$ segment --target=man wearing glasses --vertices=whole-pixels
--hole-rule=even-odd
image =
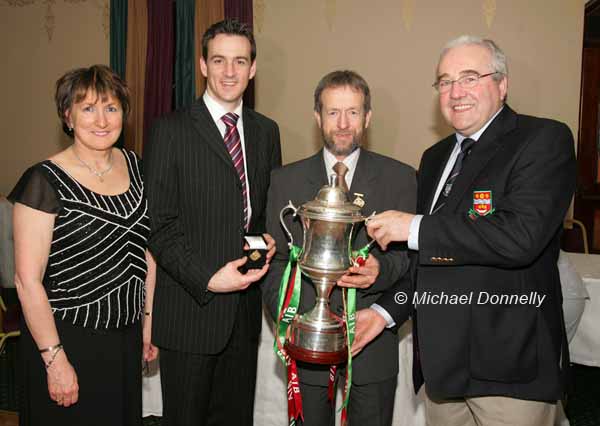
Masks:
[[[358,313],[357,332],[353,352],[358,352],[383,329],[404,322],[411,314],[415,327],[414,377],[416,390],[425,383],[427,424],[448,426],[503,425],[526,426],[553,425],[557,400],[562,399],[568,359],[568,349],[561,308],[562,299],[557,262],[562,224],[575,187],[575,163],[572,135],[567,126],[556,121],[517,114],[505,103],[508,82],[506,57],[493,41],[471,36],[463,36],[450,42],[441,53],[434,87],[438,90],[441,113],[456,132],[423,153],[418,176],[417,215],[390,210],[376,216],[367,224],[369,234],[385,249],[391,241],[407,241],[410,249],[415,250],[413,288],[397,285],[380,297],[377,304]]]

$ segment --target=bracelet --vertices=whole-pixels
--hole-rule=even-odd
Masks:
[[[46,348],[38,350],[40,354],[57,350],[60,346],[62,349],[62,345],[63,344],[59,343],[56,345],[50,346]]]
[[[64,349],[62,344],[58,344],[58,345],[51,347],[52,352],[51,357],[49,361],[45,363],[45,368],[48,369],[52,365],[60,351]],[[43,352],[47,352],[46,350]]]

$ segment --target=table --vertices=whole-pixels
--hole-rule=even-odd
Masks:
[[[586,305],[581,320],[574,337],[569,346],[571,362],[591,366],[600,367],[600,255],[585,254],[577,253],[567,253],[576,270],[580,275],[585,285],[587,291],[589,295],[589,299],[585,301]]]
[[[287,412],[285,371],[272,350],[274,336],[272,321],[264,313],[261,338],[259,345],[256,393],[254,412],[255,425],[264,426],[282,426],[287,424],[286,417]],[[586,302],[586,306],[578,328],[570,345],[571,361],[576,363],[600,367],[600,256],[575,253],[567,253],[569,258],[582,278],[590,297]],[[416,397],[412,389],[412,346],[411,323],[407,322],[399,331],[399,366],[398,383],[395,397],[394,426],[425,426],[423,387]],[[162,416],[162,404],[160,390],[160,381],[157,362],[150,367],[150,374],[143,379],[143,416]],[[554,425],[568,426],[568,422],[563,414]],[[342,395],[337,395],[338,407]],[[336,424],[339,426],[339,415]]]
[[[285,371],[272,349],[274,336],[272,320],[264,313],[263,318],[261,338],[259,344],[256,391],[254,413],[254,424],[262,426],[282,426],[287,424],[287,413]],[[395,397],[394,426],[425,426],[425,419],[422,389],[418,396],[414,396],[412,381],[412,336],[410,332],[412,325],[408,321],[399,331],[400,342],[399,353],[400,360],[397,389]],[[162,416],[162,408],[160,378],[157,363],[152,363],[150,373],[143,378],[143,416]],[[338,389],[338,406],[341,400],[341,390]],[[339,425],[339,416],[335,425]]]
[[[273,351],[273,327],[271,319],[263,315],[263,326],[259,348],[256,393],[254,412],[254,424],[264,426],[280,426],[287,425],[287,412],[285,370]],[[393,426],[425,426],[423,388],[416,397],[414,394],[412,380],[412,336],[410,332],[412,325],[409,320],[399,330],[400,344],[399,351],[399,367],[398,382],[395,397],[395,402]],[[338,410],[342,400],[340,387],[338,387],[337,408]],[[336,426],[340,425],[339,413],[336,417]]]

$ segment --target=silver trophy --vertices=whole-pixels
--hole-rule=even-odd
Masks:
[[[280,211],[280,221],[288,236],[291,246],[293,238],[284,221],[284,213],[290,209],[301,218],[303,229],[303,238],[302,251],[298,261],[301,272],[310,278],[316,290],[316,305],[308,312],[294,317],[284,346],[292,358],[305,362],[330,365],[344,362],[347,357],[346,330],[343,319],[331,312],[329,302],[329,297],[338,279],[346,273],[351,264],[352,241],[355,224],[365,220],[360,207],[350,202],[347,193],[339,186],[337,175],[331,175],[329,184],[321,188],[314,200],[307,202],[297,209],[291,202]]]

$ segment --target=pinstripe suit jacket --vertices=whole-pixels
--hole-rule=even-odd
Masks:
[[[250,337],[260,334],[261,316],[260,292],[257,285],[252,285],[246,290],[247,296],[240,299],[240,292],[217,294],[206,291],[211,276],[226,263],[242,256],[242,242],[244,233],[243,203],[241,183],[219,131],[201,97],[189,107],[157,120],[152,129],[144,150],[145,179],[150,210],[152,231],[149,245],[158,265],[153,311],[153,342],[161,347],[184,352],[211,354],[220,352],[226,345],[236,319],[239,299],[248,304],[248,317],[240,320],[247,321]],[[278,126],[274,121],[248,108],[243,108],[244,136],[252,212],[249,232],[265,232],[265,205],[271,170],[281,165],[281,153]]]

